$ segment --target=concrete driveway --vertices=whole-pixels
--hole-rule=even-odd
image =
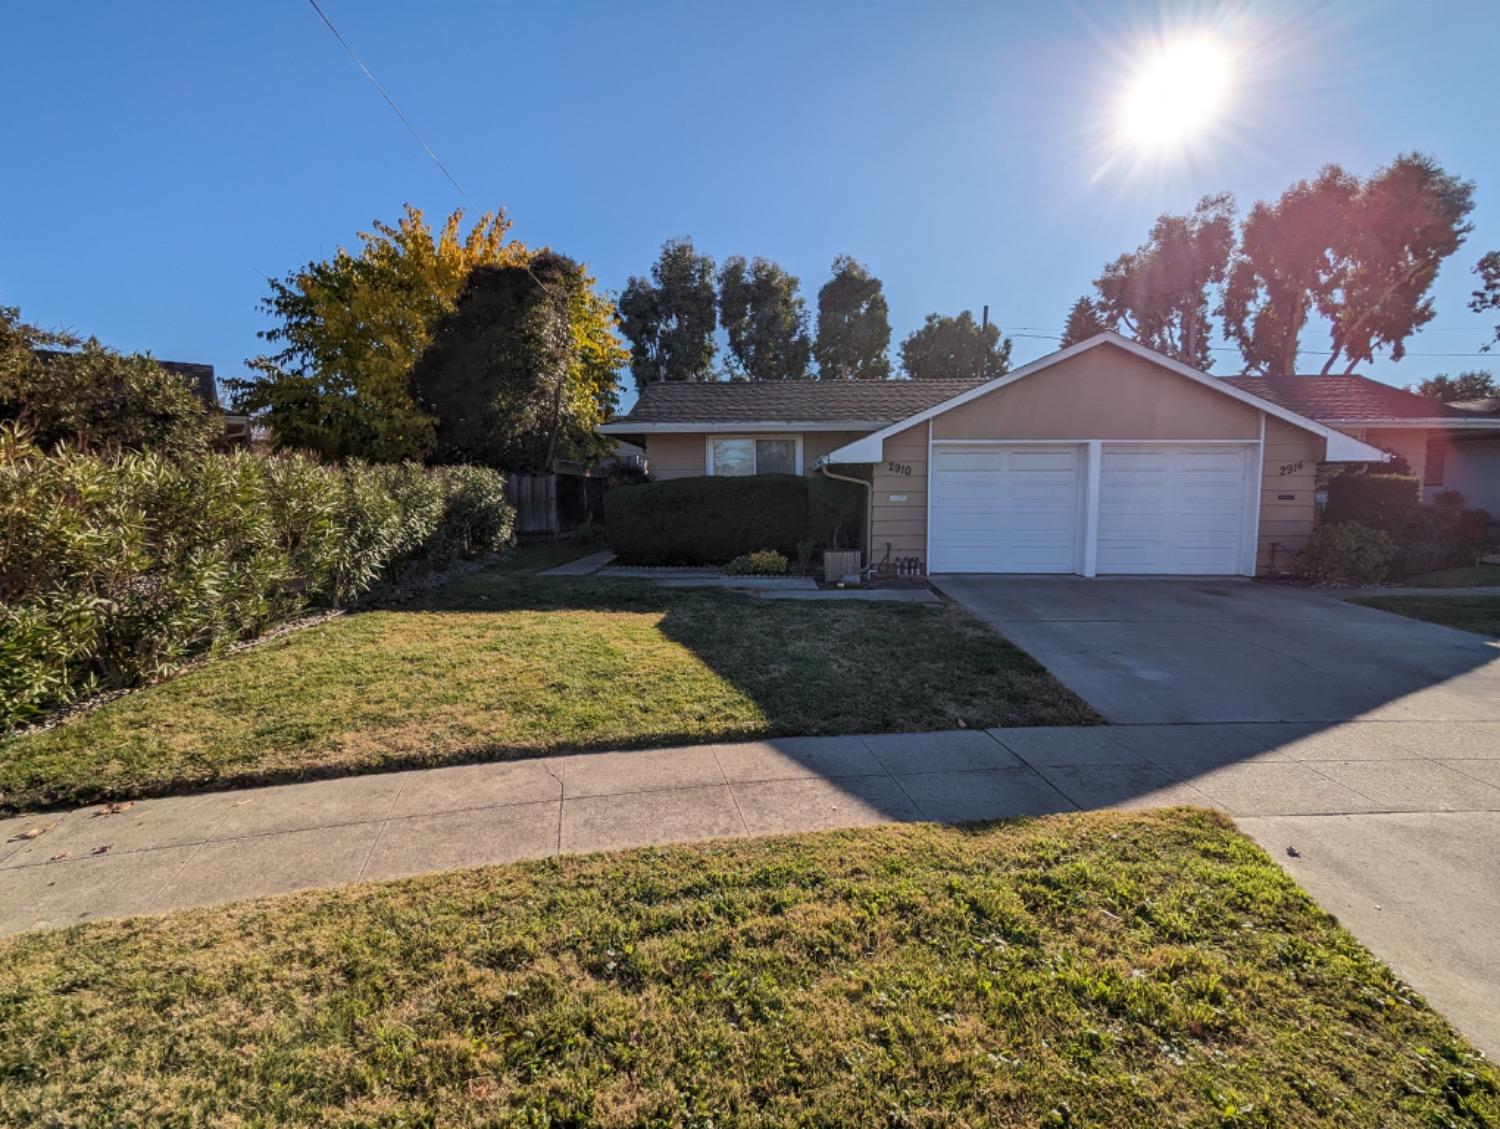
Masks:
[[[934,585],[1032,655],[1112,723],[1289,722],[1500,720],[1500,645],[1469,633],[1361,607],[1315,591],[1264,584],[1240,578],[1178,579],[945,576],[933,578]]]
[[[1240,825],[1347,927],[1490,1054],[1500,1054],[1500,811],[1492,797],[1500,778],[1500,642],[1355,605],[1321,593],[1233,579],[1098,579],[950,576],[933,578],[935,586],[1023,647],[1113,724],[1110,734],[1161,762],[1172,744],[1185,743],[1199,760],[1179,758],[1171,766],[1179,783],[1235,815]],[[1263,750],[1251,751],[1228,736],[1239,732],[1257,737]]]

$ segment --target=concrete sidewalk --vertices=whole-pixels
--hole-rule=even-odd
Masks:
[[[1331,728],[1293,725],[1211,725],[1039,728],[811,738],[563,756],[366,776],[137,802],[117,814],[100,807],[0,822],[0,931],[12,931],[342,883],[542,856],[725,836],[759,835],[905,820],[966,821],[1091,808],[1197,803],[1240,816],[1446,811],[1500,811],[1500,723],[1353,723]]]

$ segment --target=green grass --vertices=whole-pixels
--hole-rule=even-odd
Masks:
[[[1391,596],[1366,598],[1354,601],[1363,605],[1426,621],[1470,631],[1490,637],[1500,637],[1500,596],[1434,596]]]
[[[1136,815],[1090,814],[984,827],[912,826],[548,860],[23,935],[0,943],[0,1123],[16,1125],[751,1126],[1494,1126],[1500,1118],[1496,1071],[1221,816],[1179,810]]]
[[[1403,586],[1434,588],[1469,587],[1474,586],[1500,586],[1500,564],[1481,564],[1472,566],[1448,569],[1416,575],[1400,582]]]
[[[199,668],[44,731],[0,742],[0,803],[21,809],[564,750],[651,746],[770,736],[1097,721],[1087,706],[1023,653],[957,608],[884,603],[775,601],[714,589],[668,590],[643,581],[537,577],[512,564],[461,579],[401,606],[337,619]]]

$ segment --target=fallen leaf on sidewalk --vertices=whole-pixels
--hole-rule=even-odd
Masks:
[[[25,841],[33,840],[56,826],[58,821],[39,827],[31,828],[21,832],[7,840],[8,842]]]
[[[122,813],[132,808],[135,804],[131,801],[109,803],[93,813],[93,817],[105,816]]]
[[[1286,851],[1287,855],[1294,858],[1301,857],[1299,852],[1294,846],[1287,846]]]
[[[64,851],[50,857],[49,861],[58,861],[63,860],[69,857],[70,852]]]
[[[100,846],[96,847],[91,850],[91,855],[101,855],[111,851],[112,844],[105,844]]]

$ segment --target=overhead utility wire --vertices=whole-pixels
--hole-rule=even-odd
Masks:
[[[464,200],[478,213],[479,208],[406,117],[357,53],[344,38],[316,0],[307,0],[311,6],[403,124]]]

